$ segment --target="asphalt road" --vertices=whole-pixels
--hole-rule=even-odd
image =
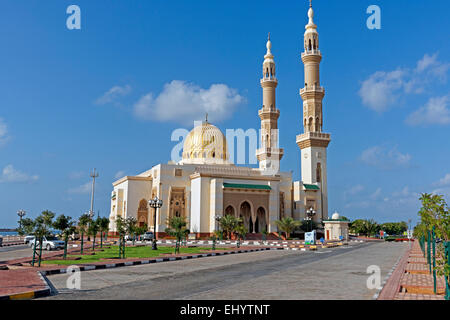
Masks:
[[[229,300],[252,299],[264,300],[273,299],[339,299],[350,300],[371,299],[377,290],[367,288],[366,281],[369,276],[366,272],[368,265],[378,265],[381,270],[381,279],[383,279],[408,246],[403,243],[381,243],[367,243],[322,250],[315,252],[285,251],[268,251],[226,256],[221,256],[112,269],[81,272],[81,290],[66,289],[67,274],[48,276],[55,295],[43,299],[148,299],[152,300],[163,299],[222,299]]]

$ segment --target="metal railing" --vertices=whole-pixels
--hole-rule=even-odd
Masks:
[[[447,269],[450,269],[450,241],[448,241],[444,242],[445,257],[446,261],[446,265]],[[446,300],[450,300],[450,277],[449,275],[445,275],[445,287],[446,285],[445,292],[445,298]]]

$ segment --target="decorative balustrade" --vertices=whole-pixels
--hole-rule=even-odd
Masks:
[[[324,87],[316,85],[312,85],[314,86],[307,86],[304,88],[300,89],[300,95],[301,95],[306,92],[325,92],[325,91]]]
[[[320,50],[316,49],[309,49],[311,50],[306,50],[303,52],[301,54],[302,57],[309,55],[321,55],[321,54]]]

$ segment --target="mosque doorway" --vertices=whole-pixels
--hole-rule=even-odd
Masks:
[[[240,217],[243,221],[245,227],[248,231],[249,233],[253,232],[253,222],[251,216],[251,208],[250,204],[246,201],[242,203],[240,207]]]
[[[148,212],[147,200],[143,199],[139,202],[137,217],[139,227],[141,227],[148,224],[147,222]]]
[[[267,231],[267,227],[265,209],[261,207],[259,208],[258,208],[256,217],[255,226],[255,232],[257,233],[261,233],[265,231]]]

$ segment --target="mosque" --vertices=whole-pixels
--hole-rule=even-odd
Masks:
[[[111,233],[116,231],[114,222],[117,217],[135,217],[140,225],[147,224],[150,230],[155,230],[159,237],[164,236],[167,220],[174,216],[184,216],[188,224],[188,228],[199,237],[208,237],[218,229],[217,219],[224,215],[232,215],[242,218],[249,234],[259,234],[265,231],[269,233],[278,231],[275,221],[289,216],[297,220],[304,220],[308,211],[316,214],[311,218],[320,225],[324,221],[328,221],[327,165],[327,148],[331,140],[330,134],[323,132],[323,114],[322,101],[326,92],[320,84],[319,69],[322,57],[319,47],[319,36],[316,25],[313,20],[314,12],[311,5],[308,12],[309,21],[305,28],[304,39],[304,50],[301,54],[305,76],[304,87],[299,91],[303,104],[302,121],[304,132],[296,137],[296,142],[301,151],[301,173],[302,181],[293,181],[292,172],[280,172],[278,168],[284,152],[278,145],[278,119],[281,113],[276,104],[276,90],[278,82],[270,34],[267,42],[260,83],[262,88],[262,107],[257,111],[261,122],[260,139],[260,148],[255,151],[260,168],[252,168],[234,165],[230,162],[225,136],[218,128],[206,120],[191,131],[184,140],[182,160],[177,163],[159,164],[148,170],[135,176],[126,176],[114,182],[111,198],[110,225]],[[163,201],[163,206],[158,210],[155,222],[153,209],[149,207],[148,201],[156,196]]]

